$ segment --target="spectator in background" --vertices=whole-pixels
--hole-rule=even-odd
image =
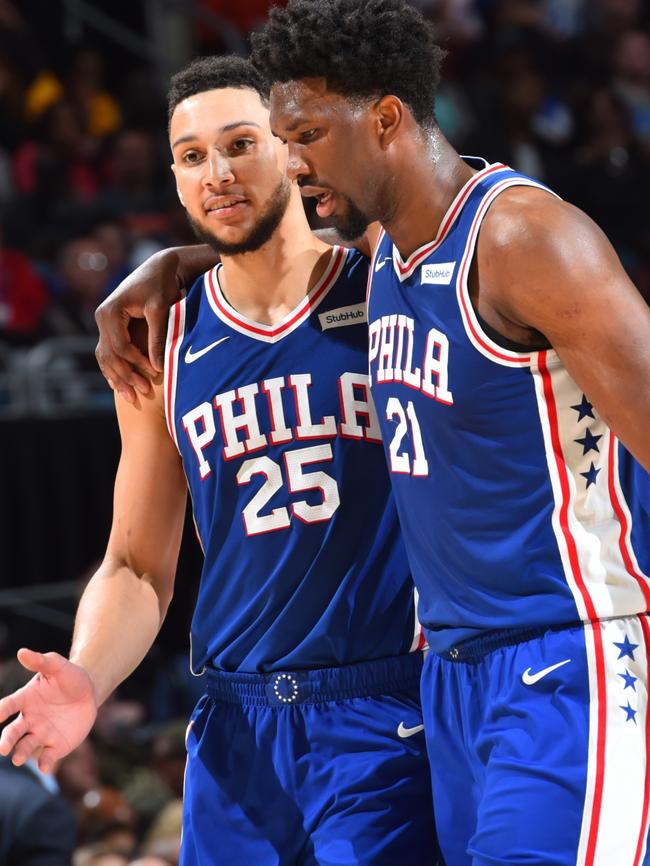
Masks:
[[[622,34],[615,48],[613,58],[613,89],[627,110],[633,131],[650,155],[650,36],[646,33],[636,30],[630,30]]]
[[[129,859],[120,851],[116,851],[105,845],[90,845],[79,848],[75,853],[72,866],[128,866]]]
[[[172,861],[158,857],[146,856],[130,862],[129,866],[174,866]]]
[[[146,858],[161,859],[165,862],[177,866],[179,861],[182,830],[182,811],[183,807],[181,799],[176,799],[169,802],[159,813],[148,832],[141,852]]]
[[[118,130],[122,120],[120,108],[114,97],[104,88],[105,74],[104,59],[100,53],[91,48],[82,47],[74,54],[72,63],[63,79],[50,69],[45,69],[37,75],[27,91],[25,99],[25,112],[28,119],[35,120],[54,105],[62,101],[68,101],[74,104],[84,119],[83,132],[94,139],[100,139]]]
[[[63,795],[76,810],[80,809],[84,797],[87,793],[101,787],[95,750],[91,740],[87,740],[57,764],[55,774],[56,780]]]
[[[6,151],[13,151],[22,140],[25,133],[24,114],[23,110],[24,102],[24,80],[17,63],[1,39],[0,41],[0,142]]]
[[[0,759],[0,866],[69,866],[74,848],[76,831],[73,813],[59,792],[57,784],[51,776],[44,776],[32,761],[21,767],[14,767],[9,759]],[[0,697],[7,695],[26,683],[30,678],[16,661],[8,661],[0,668]]]
[[[86,131],[93,139],[101,139],[108,135],[116,132],[122,124],[122,117],[119,105],[115,99],[105,88],[106,70],[103,56],[96,50],[82,46],[76,53],[66,84],[66,95],[82,109],[86,119]]]
[[[602,87],[589,94],[579,110],[579,128],[573,165],[562,186],[566,196],[590,215],[610,238],[628,271],[632,272],[637,265],[642,235],[647,229],[647,210],[650,193],[650,164],[634,135],[628,114],[618,97],[608,87]]]
[[[84,132],[84,121],[77,106],[69,101],[61,101],[52,105],[45,111],[36,128],[34,136],[19,147],[14,156],[14,174],[17,193],[28,198],[30,202],[35,225],[42,224],[51,218],[62,201],[88,202],[98,193],[101,183],[97,150],[93,142]]]
[[[592,17],[595,21],[595,30],[610,33],[615,39],[626,30],[636,27],[641,21],[643,14],[643,8],[645,0],[599,0],[595,3],[590,3]]]
[[[19,251],[6,246],[3,241],[3,233],[0,227],[0,339],[12,345],[27,345],[36,341],[39,335],[42,317],[48,302],[48,292],[45,284],[25,255]]]
[[[175,195],[166,178],[164,163],[157,139],[150,131],[135,129],[125,129],[119,133],[114,142],[108,161],[106,188],[98,199],[99,207],[123,223],[134,239],[153,236],[166,236],[169,224],[167,213],[170,202],[175,201]]]
[[[272,5],[282,6],[286,5],[286,0],[248,0],[244,3],[239,0],[200,0],[199,6],[209,12],[215,13],[235,24],[242,35],[246,35],[250,31],[264,22]],[[201,35],[209,37],[213,34],[202,30]]]
[[[129,258],[130,250],[130,234],[125,226],[117,220],[107,219],[99,222],[91,233],[92,238],[99,243],[106,257],[108,278],[105,291],[108,295],[133,269]]]
[[[110,787],[99,787],[85,793],[77,808],[77,816],[79,829],[78,838],[82,844],[100,844],[128,858],[135,853],[137,845],[137,823],[135,813],[118,790]]]
[[[159,778],[163,786],[176,798],[182,798],[183,794],[184,776],[187,757],[185,742],[187,723],[183,720],[175,720],[167,723],[155,737],[152,746],[152,768]]]
[[[68,241],[60,250],[56,271],[56,279],[59,286],[59,292],[53,295],[49,305],[43,316],[43,333],[47,336],[73,336],[94,335],[96,331],[94,312],[105,295],[110,279],[108,258],[101,243],[92,237],[82,237]]]

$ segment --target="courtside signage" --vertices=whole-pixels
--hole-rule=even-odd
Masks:
[[[365,303],[333,309],[319,315],[322,330],[361,323],[367,323],[367,315]]]
[[[431,264],[426,264],[421,267],[421,284],[427,284],[450,285],[456,263],[454,262]]]

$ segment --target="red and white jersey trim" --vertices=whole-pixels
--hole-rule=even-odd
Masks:
[[[401,282],[408,279],[417,267],[442,244],[456,221],[473,190],[487,176],[510,169],[502,163],[494,163],[487,166],[476,173],[459,191],[441,221],[435,239],[418,248],[404,262],[397,249],[393,244],[393,261],[395,272]]]
[[[538,352],[531,366],[554,503],[552,523],[568,586],[571,590],[580,618],[587,621],[632,615],[647,609],[650,596],[648,577],[640,571],[630,540],[631,516],[618,480],[617,441],[603,421],[596,416],[577,425],[575,405],[580,404],[584,394],[566,371],[555,351]],[[578,440],[585,435],[588,426],[589,435],[597,440],[597,447],[586,450]]]
[[[170,435],[180,452],[176,429],[175,412],[175,405],[177,385],[180,348],[182,343],[185,329],[185,307],[186,301],[185,298],[170,308],[169,316],[164,364],[164,405],[167,424]]]
[[[427,646],[425,633],[419,620],[418,612],[419,594],[417,588],[414,588],[414,593],[413,597],[414,601],[414,630],[413,637],[409,651],[412,652],[424,649]]]
[[[647,690],[650,643],[650,626],[646,615],[626,619],[620,618],[585,625],[585,645],[589,668],[590,701],[589,706],[589,733],[586,792],[576,866],[642,866],[647,849],[650,797],[650,764],[648,752],[650,725]],[[636,646],[632,656],[621,658],[618,646],[625,640]],[[624,674],[631,675],[639,685],[633,693],[625,688]],[[625,707],[631,704],[635,704],[633,721],[626,716]]]
[[[219,275],[222,265],[217,265],[205,274],[204,283],[207,298],[214,313],[228,326],[238,332],[266,343],[275,343],[291,333],[303,323],[328,294],[340,275],[347,257],[347,250],[336,245],[332,251],[330,260],[321,278],[295,309],[276,324],[270,325],[255,322],[242,315],[230,305],[224,296],[219,283]]]
[[[481,354],[500,365],[514,367],[526,366],[532,363],[536,353],[514,351],[503,348],[489,337],[482,329],[471,301],[468,285],[468,278],[481,225],[489,208],[497,196],[510,187],[525,186],[547,190],[539,183],[521,178],[509,178],[491,188],[479,206],[469,231],[466,246],[458,268],[456,284],[458,302],[465,331],[470,342]]]
[[[366,306],[368,309],[372,287],[372,281],[378,259],[378,255],[382,241],[386,234],[385,229],[381,227],[378,234],[374,250],[371,257],[368,275],[366,293]]]

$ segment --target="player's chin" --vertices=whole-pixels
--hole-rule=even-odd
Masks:
[[[213,224],[206,226],[204,230],[206,234],[212,237],[217,244],[236,245],[246,241],[254,227],[254,220],[247,220],[227,222],[218,226]]]
[[[369,221],[355,214],[354,218],[350,213],[346,214],[335,215],[330,219],[330,223],[344,241],[354,241],[361,237],[369,226]]]
[[[203,223],[204,230],[216,236],[225,232],[240,231],[249,229],[255,223],[255,215],[252,209],[248,206],[241,209],[230,209],[230,214],[217,216],[215,213],[208,214]]]

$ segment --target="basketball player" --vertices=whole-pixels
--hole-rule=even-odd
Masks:
[[[271,119],[274,132],[289,143],[289,174],[319,200],[318,210],[348,236],[359,234],[371,219],[383,223],[370,270],[369,315],[371,381],[409,557],[420,593],[420,613],[432,650],[424,664],[423,699],[439,837],[447,866],[509,864],[631,866],[646,863],[650,796],[648,681],[650,538],[650,314],[600,230],[584,215],[535,182],[502,165],[460,159],[439,131],[432,113],[442,54],[422,17],[404,0],[290,0],[286,10],[275,9],[254,44],[254,61],[272,83]]]
[[[22,650],[19,659],[38,674],[26,687],[0,703],[0,719],[19,711],[0,739],[0,751],[21,764],[39,750],[44,770],[84,738],[93,724],[98,706],[139,662],[154,639],[170,599],[183,522],[187,476],[205,562],[192,628],[191,669],[206,676],[207,692],[194,713],[188,733],[182,864],[435,864],[429,778],[418,696],[422,663],[413,592],[390,489],[376,415],[367,389],[366,266],[357,252],[326,245],[311,234],[297,187],[286,179],[286,148],[272,136],[260,81],[251,66],[240,58],[196,61],[172,79],[169,97],[170,137],[177,190],[196,233],[222,255],[222,264],[207,271],[171,311],[164,372],[147,398],[117,404],[123,447],[116,483],[114,520],[106,557],[81,599],[70,658]]]
[[[534,181],[502,165],[461,159],[440,133],[432,113],[441,57],[428,25],[405,0],[290,0],[286,10],[276,9],[254,43],[254,62],[272,83],[271,128],[289,144],[290,175],[319,200],[319,212],[353,235],[374,219],[383,224],[372,262],[368,305],[371,382],[403,530],[431,649],[423,677],[423,701],[440,842],[447,866],[514,864],[633,866],[646,863],[650,796],[648,672],[650,580],[650,313],[600,230],[585,216]]]

